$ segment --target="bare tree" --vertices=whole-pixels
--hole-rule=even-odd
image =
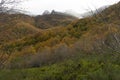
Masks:
[[[16,7],[22,0],[0,0],[0,13],[8,12],[14,10]]]

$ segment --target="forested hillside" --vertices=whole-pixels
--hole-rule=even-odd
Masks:
[[[120,80],[120,24],[120,2],[116,4],[115,4],[96,14],[93,14],[92,16],[81,19],[78,19],[74,17],[67,15],[55,12],[50,14],[33,17],[27,15],[21,14],[0,14],[0,68],[1,66],[0,75],[0,80],[17,80],[15,79],[22,80]]]

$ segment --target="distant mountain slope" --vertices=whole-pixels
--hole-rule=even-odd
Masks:
[[[73,21],[79,19],[70,15],[66,14],[60,12],[52,11],[50,14],[37,16],[35,17],[36,27],[40,28],[45,29],[53,27],[62,26],[66,26],[72,22]]]

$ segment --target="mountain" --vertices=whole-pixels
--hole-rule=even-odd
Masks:
[[[16,15],[1,15],[0,22],[1,27],[0,32],[2,32],[0,35],[6,35],[3,32],[9,33],[11,38],[13,36],[8,32],[14,32],[10,30],[15,28],[16,31],[16,26],[14,27],[12,26],[20,24],[17,28],[17,35],[22,34],[23,37],[19,39],[15,39],[14,41],[8,39],[6,39],[10,41],[4,41],[0,45],[0,78],[1,80],[5,80],[9,79],[11,80],[15,80],[18,78],[21,80],[25,79],[32,80],[30,79],[39,80],[74,80],[84,80],[82,79],[91,80],[119,80],[120,78],[119,73],[120,75],[120,19],[120,2],[118,3],[113,5],[92,16],[79,19],[72,20],[72,22],[71,22],[65,26],[62,27],[56,27],[58,24],[54,24],[55,21],[60,22],[64,19],[66,22],[66,16],[68,19],[68,14],[67,16],[58,12],[52,11],[53,12],[48,14],[48,12],[44,15],[33,17],[32,17],[25,15],[22,17],[24,15],[20,15],[16,17]],[[37,24],[40,22],[45,21],[44,25],[49,24],[50,28],[45,29],[41,29]],[[19,29],[22,27],[26,28],[24,32],[24,29],[23,29]],[[7,40],[2,37],[0,39]],[[1,26],[6,25],[5,28]],[[16,75],[18,77],[13,77]],[[38,20],[36,20],[36,17],[37,17]],[[59,24],[61,26],[63,24]],[[25,26],[22,25],[25,24]]]
[[[66,14],[59,12],[57,12],[53,10],[51,13],[43,14],[47,12],[46,11],[42,14],[44,15],[40,15],[35,17],[36,27],[44,29],[50,28],[54,26],[54,27],[63,26],[65,27],[66,26],[73,21],[79,19],[71,15]]]
[[[13,41],[19,39],[21,39],[27,36],[29,36],[42,31],[41,29],[46,29],[54,27],[66,26],[73,21],[77,19],[78,18],[76,18],[72,16],[66,15],[62,13],[58,12],[52,12],[52,13],[45,15],[35,16],[31,16],[20,13],[9,14],[7,13],[0,13],[0,26],[1,24],[0,29],[0,44],[4,43],[5,42]]]

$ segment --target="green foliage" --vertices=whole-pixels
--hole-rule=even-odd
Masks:
[[[116,55],[110,54],[99,54],[93,53],[95,54],[88,54],[90,55],[83,53],[79,53],[76,57],[66,60],[63,62],[58,63],[51,65],[45,66],[38,68],[23,69],[9,70],[0,70],[0,80],[7,80],[5,79],[14,80],[18,79],[21,80],[53,80],[85,80],[83,79],[88,80],[119,80],[120,78],[120,64],[113,62],[117,60],[116,56],[120,56],[118,53]],[[106,57],[107,55],[107,59]],[[112,59],[113,58],[115,59]]]
[[[88,27],[88,23],[89,22],[85,21],[85,19],[82,19],[74,25],[73,26],[74,28],[78,28],[77,29],[82,31],[86,31],[88,29],[87,25]]]

